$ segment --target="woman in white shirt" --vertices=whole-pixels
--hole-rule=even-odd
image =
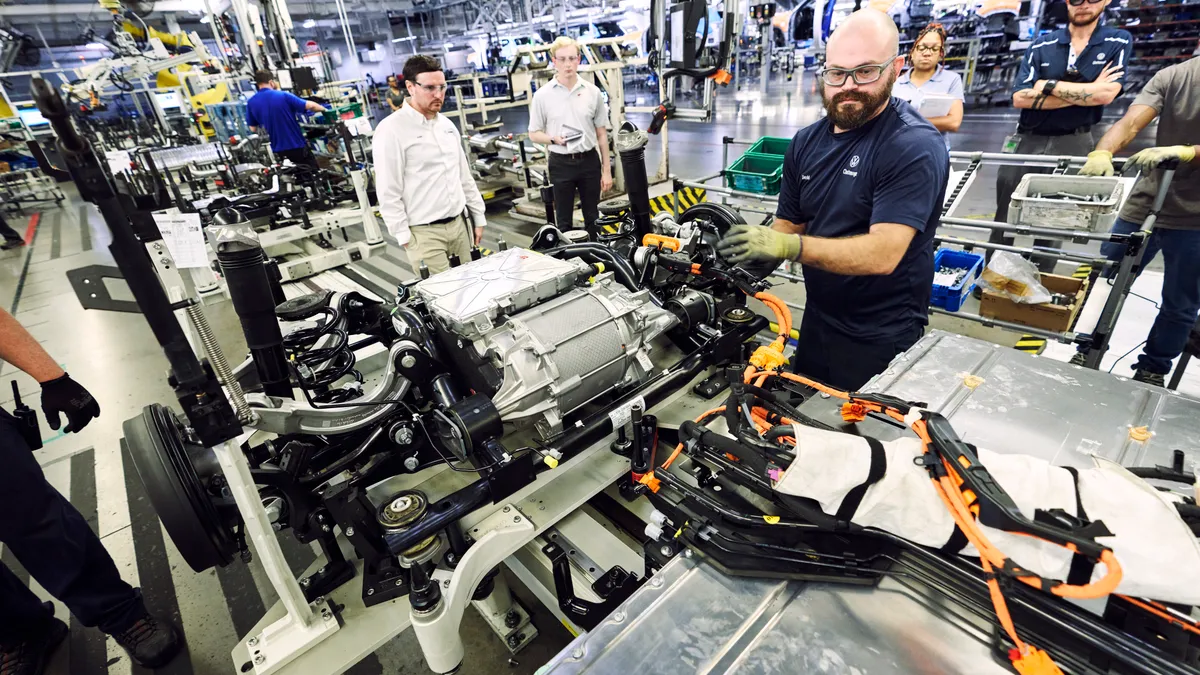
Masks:
[[[909,102],[936,128],[943,133],[947,148],[950,148],[949,134],[958,131],[963,118],[963,83],[959,74],[946,69],[941,63],[945,55],[946,33],[941,24],[931,23],[923,29],[914,42],[909,58],[911,68],[897,78],[892,94]]]

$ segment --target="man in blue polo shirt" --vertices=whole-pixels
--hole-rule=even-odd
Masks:
[[[1067,0],[1068,26],[1036,38],[1026,50],[1013,85],[1013,106],[1021,110],[1016,137],[1007,140],[1003,151],[1020,154],[1085,156],[1093,149],[1092,127],[1099,123],[1105,107],[1121,94],[1125,80],[1124,69],[1132,56],[1133,38],[1128,31],[1100,25],[1100,18],[1111,0]],[[1008,165],[1000,167],[996,183],[997,209],[995,220],[1006,223],[1011,196],[1026,173],[1050,173],[1050,168]],[[991,242],[1012,244],[1012,238],[993,231]],[[1037,262],[1042,271],[1052,272],[1056,261],[1044,259]],[[1035,239],[1034,245],[1049,246],[1056,242]]]
[[[318,113],[327,111],[321,104],[302,99],[288,92],[279,91],[274,74],[266,70],[255,72],[255,81],[259,91],[247,103],[247,123],[251,131],[257,133],[259,127],[265,129],[270,139],[271,149],[278,158],[291,160],[295,164],[318,168],[316,160],[308,146],[303,132],[296,118],[297,114],[309,112]]]
[[[927,322],[933,274],[932,238],[937,227],[949,170],[949,155],[940,133],[906,102],[890,95],[905,60],[898,53],[898,32],[891,18],[875,9],[858,10],[841,24],[828,42],[826,66],[819,75],[827,118],[796,133],[787,152],[776,218],[771,226],[735,226],[719,244],[719,253],[733,264],[774,263],[790,259],[803,263],[807,300],[793,363],[794,370],[843,389],[859,388],[919,339]]]

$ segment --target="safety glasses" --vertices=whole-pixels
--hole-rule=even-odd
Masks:
[[[844,85],[848,78],[852,77],[855,83],[859,85],[869,84],[879,80],[887,67],[891,65],[896,56],[893,56],[886,61],[876,64],[868,64],[851,69],[827,68],[820,71],[819,75],[824,84],[835,87]]]

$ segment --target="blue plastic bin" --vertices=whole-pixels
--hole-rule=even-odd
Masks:
[[[933,284],[931,300],[931,305],[951,311],[959,311],[966,296],[972,292],[976,285],[984,267],[984,255],[944,248],[936,252],[933,266],[935,271],[943,267],[948,267],[969,270],[962,280],[952,286]]]

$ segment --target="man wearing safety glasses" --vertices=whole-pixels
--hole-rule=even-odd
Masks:
[[[849,15],[828,41],[826,67],[820,72],[821,94],[828,118],[797,132],[787,151],[777,211],[772,226],[734,226],[718,246],[721,256],[736,264],[775,266],[782,260],[799,260],[803,265],[807,300],[792,366],[796,371],[841,388],[856,390],[920,338],[927,323],[933,273],[932,238],[938,223],[949,170],[949,156],[942,135],[909,104],[890,94],[905,60],[898,53],[898,32],[892,19],[877,10],[867,9]]]
[[[469,167],[458,130],[450,120],[440,113],[446,94],[446,78],[437,59],[424,55],[417,55],[408,59],[402,70],[408,94],[404,106],[381,121],[375,131],[372,142],[377,194],[381,214],[389,231],[406,251],[415,273],[423,262],[433,275],[450,268],[449,255],[457,256],[461,262],[469,261],[472,246],[480,243],[486,223],[485,205]]]
[[[1004,152],[1023,154],[1085,156],[1093,149],[1092,127],[1100,122],[1104,107],[1121,94],[1125,80],[1124,70],[1132,54],[1134,37],[1127,31],[1100,25],[1100,18],[1111,0],[1068,0],[1068,26],[1036,38],[1023,56],[1013,87],[1013,106],[1022,110],[1016,134],[1005,140]],[[997,179],[997,221],[1006,223],[1011,195],[1026,173],[1049,173],[1051,169],[1010,165],[1000,167]],[[1012,239],[993,231],[992,243],[1012,243]],[[1044,271],[1052,272],[1055,260],[1039,261]],[[1055,242],[1035,239],[1034,245],[1049,246]]]

